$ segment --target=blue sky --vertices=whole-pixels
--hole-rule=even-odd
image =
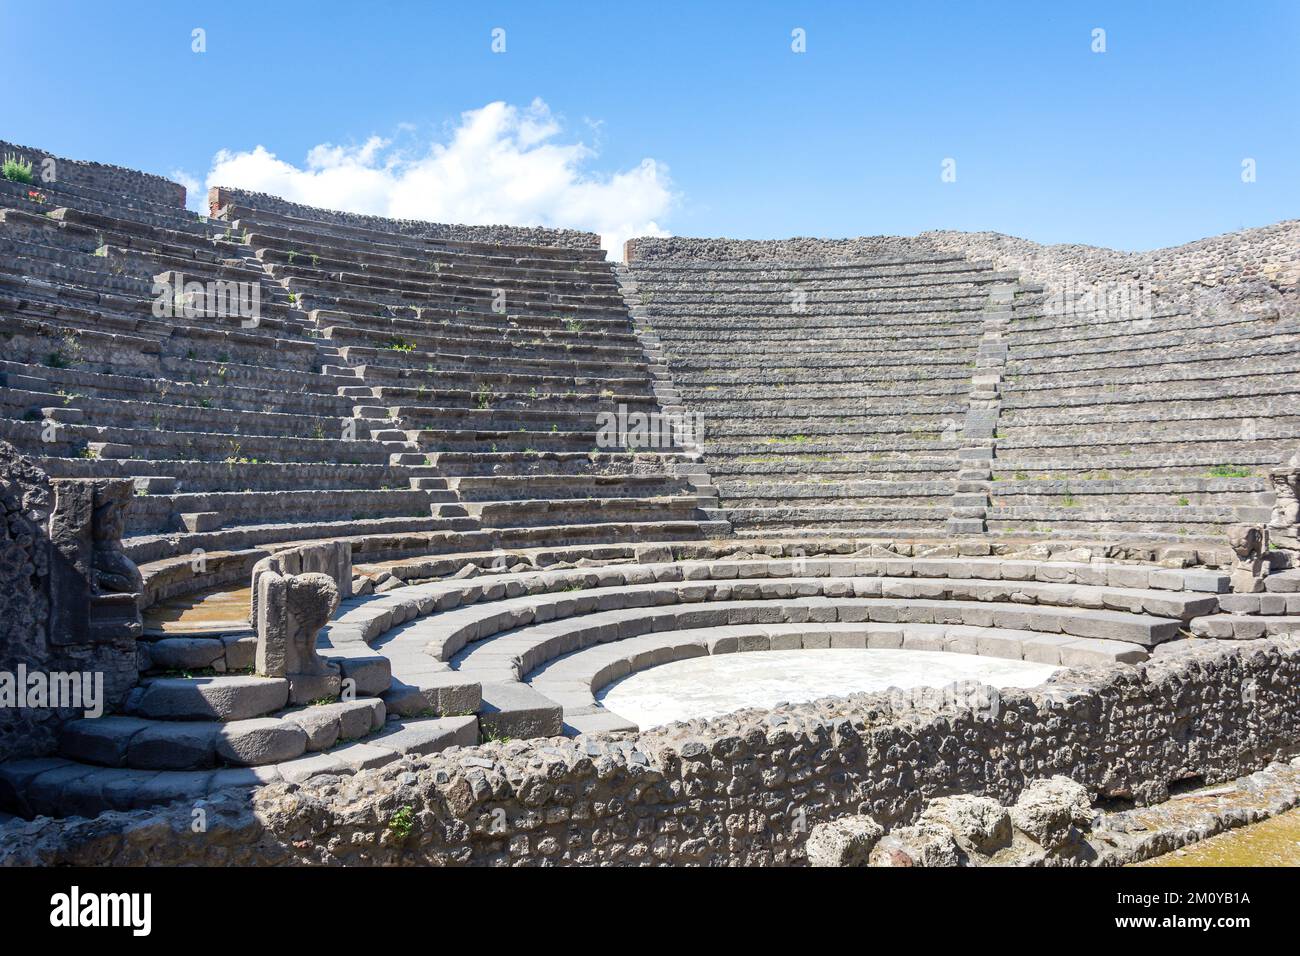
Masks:
[[[206,180],[217,152],[270,151],[221,168],[315,201],[342,201],[355,181],[358,208],[460,217],[515,215],[556,224],[627,232],[648,223],[673,234],[770,238],[797,235],[913,234],[929,228],[991,229],[1046,242],[1073,241],[1142,250],[1300,215],[1300,2],[1267,0],[1247,4],[1174,2],[902,3],[523,3],[149,2],[123,3],[0,0],[0,54],[13,90],[0,108],[0,137],[67,155]],[[423,164],[430,147],[477,129],[486,141]],[[308,150],[325,143],[353,149],[306,173]],[[507,107],[476,126],[462,116],[496,101]],[[191,29],[206,30],[207,53],[191,52]],[[806,30],[807,53],[791,52],[791,29]],[[956,160],[957,182],[940,182],[943,159]],[[1106,53],[1091,52],[1093,28],[1106,30]],[[490,50],[494,27],[505,28],[506,53]],[[1242,183],[1241,163],[1256,160],[1257,182]]]

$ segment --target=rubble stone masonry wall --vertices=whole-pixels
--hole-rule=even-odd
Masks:
[[[807,836],[816,823],[866,813],[890,827],[913,821],[927,800],[952,793],[977,793],[1009,803],[1033,780],[1064,773],[1085,786],[1092,798],[1146,804],[1164,800],[1173,784],[1215,783],[1251,773],[1293,753],[1300,723],[1300,640],[1280,638],[1233,643],[1184,640],[1167,645],[1147,664],[1065,672],[1040,688],[1004,692],[992,708],[896,701],[888,695],[859,695],[675,725],[622,739],[599,736],[486,744],[403,761],[348,777],[318,776],[301,787],[276,783],[247,798],[232,794],[204,804],[207,833],[193,832],[194,806],[104,815],[94,820],[11,822],[0,836],[0,864],[314,864],[551,865],[555,864],[802,865]]]
[[[118,197],[137,197],[146,201],[181,208],[185,205],[186,191],[184,186],[159,176],[108,164],[63,158],[40,149],[0,141],[0,158],[12,154],[19,158],[33,163],[34,186],[39,187],[42,181],[42,162],[47,159],[53,159],[54,185],[86,187],[110,193]]]
[[[135,640],[131,637],[96,642],[61,631],[59,621],[75,616],[82,627],[88,624],[86,606],[68,591],[76,588],[76,572],[51,540],[48,526],[56,507],[56,494],[47,476],[8,445],[0,441],[0,507],[3,511],[3,526],[0,530],[0,682],[6,682],[9,695],[31,686],[19,680],[20,675],[102,674],[103,710],[111,712],[137,680]],[[0,760],[46,754],[54,750],[59,726],[68,719],[84,716],[83,710],[35,706],[36,696],[9,701],[0,685]],[[60,601],[68,614],[57,614]]]
[[[313,207],[266,194],[228,187],[215,187],[209,190],[209,208],[214,215],[223,207],[230,204],[251,206],[263,212],[415,237],[456,241],[544,246],[574,249],[600,249],[600,236],[594,233],[568,229],[499,225],[468,225],[435,223],[419,220],[405,220]]]
[[[780,240],[741,240],[721,238],[635,238],[626,243],[626,261],[655,262],[723,261],[800,263],[958,253],[977,261],[990,261],[997,270],[1017,270],[1024,281],[1044,285],[1050,312],[1064,289],[1077,297],[1094,288],[1104,294],[1124,284],[1134,284],[1168,303],[1197,309],[1226,308],[1255,312],[1276,309],[1286,315],[1300,313],[1300,220],[1287,220],[1267,226],[1236,231],[1150,252],[1129,252],[1078,244],[1047,245],[994,232],[929,231],[913,238],[876,236],[841,239],[795,238]]]
[[[933,255],[935,250],[929,242],[906,237],[868,236],[845,239],[827,239],[804,237],[776,240],[743,240],[720,238],[695,238],[683,237],[630,239],[625,246],[625,261],[648,262],[737,261],[764,262],[841,261],[859,259],[877,259],[900,255],[913,257]]]
[[[931,231],[918,236],[940,250],[963,253],[972,258],[992,261],[996,268],[1019,270],[1022,280],[1043,284],[1049,294],[1049,304],[1068,285],[1077,291],[1101,284],[1138,283],[1164,300],[1197,308],[1237,308],[1252,312],[1276,308],[1284,314],[1300,314],[1300,220],[1287,220],[1267,226],[1222,234],[1177,246],[1145,252],[1125,252],[1093,246],[1070,244],[1045,245],[993,232]]]

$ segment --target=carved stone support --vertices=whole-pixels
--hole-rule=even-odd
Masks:
[[[1296,467],[1293,460],[1292,466],[1270,470],[1270,477],[1275,495],[1275,502],[1269,526],[1271,539],[1274,544],[1287,550],[1300,551],[1300,467]]]
[[[1269,547],[1269,529],[1261,526],[1239,524],[1228,527],[1228,540],[1237,558],[1236,567],[1230,576],[1234,592],[1253,593],[1264,590],[1264,579],[1270,571],[1270,563],[1267,554]]]
[[[290,685],[290,702],[300,704],[338,695],[342,684],[338,668],[319,657],[316,651],[316,637],[339,604],[338,590],[332,578],[325,574],[313,572],[295,575],[284,575],[268,570],[257,577],[257,643],[255,669],[260,676],[288,678]]]
[[[57,479],[52,482],[56,499],[49,521],[49,536],[53,547],[50,582],[51,621],[50,642],[56,644],[108,643],[123,637],[139,637],[142,631],[137,602],[144,585],[138,567],[122,552],[121,539],[125,529],[125,514],[134,493],[131,481],[119,479]]]

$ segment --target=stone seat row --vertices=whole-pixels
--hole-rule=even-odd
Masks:
[[[814,300],[803,305],[811,316],[847,316],[858,320],[873,316],[877,311],[898,314],[911,312],[928,313],[947,313],[950,321],[953,313],[982,311],[988,295],[982,291],[950,296],[903,291],[892,294],[862,295],[856,298],[830,302]],[[752,315],[776,317],[798,314],[791,304],[791,299],[788,295],[783,299],[747,302],[717,303],[705,296],[698,302],[661,302],[654,296],[654,315],[684,315],[707,322],[711,319],[745,323]]]
[[[349,544],[355,564],[396,561],[401,568],[433,566],[422,577],[454,572],[477,560],[487,567],[514,554],[540,555],[543,561],[581,560],[593,557],[626,559],[643,548],[677,542],[694,545],[727,533],[725,522],[696,520],[682,521],[635,522],[501,528],[464,528],[465,521],[444,521],[434,530],[376,531],[335,536]],[[140,562],[144,584],[142,606],[206,588],[245,582],[253,565],[270,553],[311,540],[310,529],[290,525],[277,539],[228,551],[207,550],[200,564],[190,552]]]
[[[361,437],[351,440],[340,437],[300,437],[289,435],[252,435],[227,432],[177,431],[70,423],[59,424],[52,433],[44,433],[45,425],[40,421],[20,421],[0,419],[0,437],[33,454],[69,458],[89,457],[162,461],[186,460],[228,463],[234,467],[244,462],[279,462],[363,464],[385,464],[390,462],[390,451],[384,444]],[[476,433],[468,433],[466,442],[472,444]],[[519,433],[520,444],[529,437],[528,433]],[[501,436],[500,441],[515,437],[516,433]]]
[[[337,348],[341,365],[355,367],[384,367],[396,369],[421,369],[428,373],[437,370],[467,370],[493,368],[505,373],[581,377],[596,379],[630,378],[648,382],[650,377],[644,361],[637,362],[630,356],[620,361],[522,357],[513,351],[499,357],[472,351],[461,352],[418,348],[402,342],[383,347],[346,345]]]
[[[719,388],[745,386],[754,394],[767,393],[772,399],[780,399],[782,390],[812,388],[832,389],[842,385],[885,389],[922,387],[932,381],[952,386],[952,391],[969,389],[977,353],[972,348],[962,361],[939,362],[907,360],[890,363],[840,362],[807,367],[802,364],[768,362],[764,365],[743,366],[733,363],[720,368],[711,367],[705,360],[670,362],[674,382],[700,393],[715,385]]]
[[[576,393],[597,394],[611,390],[618,394],[644,394],[652,379],[648,370],[618,370],[609,373],[578,371],[568,374],[544,365],[524,371],[502,370],[499,363],[486,362],[480,367],[437,367],[436,384],[446,387],[464,389],[478,393],[484,386],[493,390],[521,392]],[[402,388],[417,391],[428,387],[435,368],[433,361],[425,361],[423,365],[413,361],[405,365],[387,364],[323,365],[322,373],[340,379],[339,387]]]
[[[399,489],[408,486],[418,469],[381,463],[361,464],[343,464],[332,462],[241,462],[237,468],[224,461],[118,459],[46,457],[32,455],[34,462],[53,478],[129,478],[134,482],[138,495],[181,493],[260,492],[320,489],[341,490]]]
[[[154,280],[165,281],[163,277],[182,274],[188,279],[262,283],[267,279],[264,271],[238,257],[231,245],[212,238],[199,238],[187,233],[172,233],[145,227],[151,234],[162,233],[167,239],[146,238],[136,225],[123,221],[118,229],[112,228],[116,220],[82,216],[74,210],[56,208],[41,216],[22,210],[0,211],[0,248],[11,258],[25,258],[50,270],[80,271],[94,277],[84,285],[137,282],[146,285],[143,297]],[[266,302],[268,310],[282,309],[278,301]],[[267,299],[273,298],[274,288],[266,286]]]
[[[633,341],[612,345],[604,344],[590,336],[584,345],[573,342],[552,342],[537,336],[504,336],[494,331],[481,336],[465,335],[455,330],[406,332],[399,336],[388,330],[378,330],[344,326],[326,325],[319,329],[321,337],[336,345],[343,346],[357,345],[386,347],[397,341],[405,349],[433,352],[447,350],[506,357],[515,356],[566,361],[579,358],[597,359],[610,364],[645,362],[641,347]]]
[[[770,377],[779,376],[781,381],[790,381],[787,373],[804,376],[814,376],[846,370],[849,382],[872,382],[890,378],[921,379],[936,373],[949,373],[954,377],[969,376],[975,367],[976,349],[955,348],[949,352],[942,349],[906,352],[870,351],[820,353],[804,356],[789,355],[770,357],[740,353],[733,356],[721,355],[713,362],[706,355],[673,357],[669,364],[675,376],[680,371],[687,383],[727,381],[723,376],[747,377],[751,373],[763,372]]]
[[[471,530],[479,527],[504,529],[602,527],[613,529],[632,524],[689,526],[698,520],[717,522],[697,488],[677,488],[664,481],[631,488],[637,496],[609,497],[611,488],[602,488],[602,497],[502,498],[463,502],[452,491],[314,490],[147,496],[122,543],[125,552],[139,563],[202,551],[227,551],[286,541],[338,538],[398,531]]]
[[[674,352],[676,363],[699,362],[701,356],[716,356],[719,365],[727,364],[727,359],[740,359],[745,365],[757,365],[772,361],[789,361],[794,358],[831,354],[869,357],[879,355],[897,356],[913,359],[953,350],[972,354],[979,344],[978,330],[973,328],[967,334],[914,338],[894,338],[878,334],[868,341],[848,338],[828,341],[816,338],[808,338],[796,343],[782,342],[776,334],[766,341],[727,342],[720,340],[712,350],[703,340],[681,343]]]
[[[1025,383],[1002,396],[1002,408],[1007,414],[1024,415],[1039,409],[1050,409],[1055,413],[1062,409],[1122,408],[1132,405],[1145,404],[1194,407],[1201,402],[1222,402],[1251,397],[1280,398],[1289,394],[1287,381],[1278,379],[1300,370],[1300,360],[1282,361],[1265,369],[1245,374],[1224,369],[1220,376],[1203,379],[1190,378],[1157,383],[1136,381],[1075,384],[1057,388],[1047,385],[1046,381]]]
[[[661,279],[635,275],[635,265],[633,277],[637,290],[651,296],[650,304],[658,304],[663,296],[678,304],[715,295],[722,297],[721,302],[785,303],[787,307],[795,290],[804,292],[808,303],[830,305],[842,300],[853,301],[860,299],[932,299],[951,302],[975,297],[987,298],[990,291],[1016,282],[1015,272],[974,269],[923,274],[867,275],[833,280],[796,278],[790,281],[743,280],[736,282],[715,282],[707,278],[666,284]],[[1026,317],[1040,314],[1044,306],[1044,296],[1021,288],[1017,296],[1005,304],[1008,309]]]
[[[372,488],[362,489],[310,489],[221,492],[143,493],[147,488],[137,485],[137,495],[126,517],[127,536],[176,531],[210,531],[242,525],[311,520],[441,516],[438,505],[457,502],[458,496],[452,491],[426,487],[418,490]]]
[[[529,253],[553,251],[554,256],[520,255],[435,249],[410,249],[383,241],[360,243],[322,233],[280,229],[261,220],[260,212],[231,223],[265,267],[284,276],[306,270],[303,275],[365,275],[382,282],[422,282],[446,280],[450,286],[480,287],[486,284],[519,291],[534,287],[541,294],[547,289],[585,289],[590,292],[607,294],[613,290],[612,274],[607,263],[576,258],[567,250],[530,249]]]
[[[436,517],[427,515],[421,516],[354,518],[335,520],[275,521],[267,523],[239,525],[232,528],[135,535],[123,539],[123,552],[140,566],[170,558],[193,564],[198,556],[200,567],[206,566],[207,554],[318,540],[352,539],[369,536],[387,536],[453,530],[463,531],[476,529],[479,523],[467,517]],[[204,586],[200,578],[194,582],[196,587]]]
[[[750,260],[702,257],[675,260],[635,257],[635,271],[639,278],[668,278],[675,274],[692,275],[702,272],[726,273],[742,278],[767,273],[790,276],[811,272],[834,274],[866,269],[913,268],[993,268],[989,262],[973,262],[958,253],[905,251],[868,257],[848,256],[841,258]]]
[[[1073,478],[1088,480],[1116,478],[1146,478],[1184,476],[1203,478],[1214,478],[1216,469],[1224,471],[1222,448],[1210,447],[1200,449],[1186,449],[1151,455],[1135,453],[1108,455],[1091,455],[1081,452],[1064,457],[1029,457],[1024,454],[1012,456],[1009,451],[990,461],[994,480],[1066,480]],[[1268,447],[1253,451],[1234,449],[1232,457],[1246,477],[1257,477],[1278,458],[1276,448]]]
[[[200,359],[214,363],[215,369],[231,364],[267,365],[309,373],[320,370],[320,358],[313,342],[267,334],[258,330],[241,328],[237,317],[215,325],[168,325],[130,318],[132,328],[145,321],[146,334],[103,330],[105,313],[91,309],[69,310],[59,305],[46,305],[28,300],[16,312],[0,304],[0,330],[5,333],[10,347],[5,356],[11,360],[81,368],[117,374],[142,371],[158,378],[165,358]]]
[[[680,343],[682,350],[698,350],[713,342],[733,349],[747,346],[768,347],[780,341],[783,333],[792,348],[809,349],[823,344],[828,347],[864,342],[862,326],[854,324],[831,326],[820,324],[804,324],[802,317],[792,313],[787,323],[759,326],[689,329],[685,327],[671,327],[674,341]],[[949,338],[957,340],[979,336],[983,331],[978,321],[946,321],[909,322],[894,319],[870,324],[872,339],[882,341],[915,341],[923,345],[929,340]],[[654,339],[661,342],[663,337],[656,333],[645,332]],[[797,338],[790,338],[792,332],[799,333]]]
[[[748,480],[761,483],[775,483],[785,480],[797,481],[807,478],[851,476],[855,478],[865,473],[880,481],[918,481],[955,480],[960,464],[955,454],[941,455],[926,455],[897,452],[888,455],[867,453],[805,454],[796,449],[774,449],[765,454],[720,454],[710,445],[709,472],[715,483]],[[816,474],[809,474],[810,465],[816,465]]]
[[[751,393],[737,397],[719,396],[720,390],[690,389],[686,392],[693,406],[705,413],[712,412],[731,421],[774,421],[818,418],[828,420],[839,418],[859,418],[877,415],[893,421],[913,419],[920,420],[933,415],[964,415],[968,406],[969,382],[963,390],[959,381],[952,383],[953,390],[928,396],[915,394],[889,395],[877,388],[860,389],[873,393],[865,396],[852,396],[837,394],[829,387],[823,388],[820,395],[803,395],[802,391],[787,397]]]
[[[961,444],[955,436],[946,437],[936,432],[895,432],[889,441],[874,441],[862,439],[837,441],[834,436],[822,435],[814,438],[801,433],[789,435],[739,436],[728,441],[715,436],[709,439],[707,449],[710,462],[739,456],[752,460],[756,457],[761,461],[783,454],[802,457],[805,464],[818,464],[817,459],[824,455],[850,456],[851,460],[864,460],[868,463],[888,457],[918,455],[931,461],[944,457],[956,463]]]
[[[910,401],[919,405],[928,402],[952,402],[955,396],[966,396],[973,389],[968,377],[949,376],[941,378],[902,380],[888,380],[881,383],[841,381],[802,384],[794,396],[782,396],[752,382],[737,380],[706,384],[698,380],[688,388],[679,383],[679,390],[690,395],[693,402],[708,402],[718,408],[775,407],[783,403],[791,406],[826,401],[836,402],[863,401]]]
[[[373,229],[362,225],[341,223],[327,210],[305,210],[302,216],[276,212],[252,202],[236,200],[221,205],[216,216],[218,220],[232,223],[247,220],[264,228],[277,228],[284,232],[300,233],[304,236],[356,244],[359,248],[370,249],[388,246],[411,251],[422,257],[435,255],[474,254],[513,259],[522,258],[557,259],[571,267],[587,263],[603,264],[605,253],[596,245],[581,247],[565,247],[441,238],[403,232],[398,228]]]
[[[1044,315],[1040,320],[1017,314],[1014,324],[1007,329],[1005,339],[1013,347],[1029,347],[1042,345],[1136,339],[1156,334],[1166,335],[1214,329],[1233,330],[1246,333],[1251,320],[1245,316],[1223,317],[1199,316],[1185,310],[1163,308],[1142,317],[1111,316],[1072,325],[1068,316]]]
[[[83,185],[59,182],[28,185],[0,179],[0,205],[41,213],[58,208],[73,208],[80,211],[108,216],[118,220],[156,226],[178,232],[189,232],[197,237],[208,237],[212,231],[206,220],[180,207],[151,202],[132,195],[111,193]],[[32,191],[42,198],[32,199]]]
[[[1077,449],[1080,454],[1113,455],[1127,451],[1150,454],[1165,452],[1184,453],[1204,451],[1217,446],[1226,449],[1237,447],[1248,451],[1258,450],[1259,443],[1286,443],[1296,432],[1289,418],[1250,417],[1213,424],[1203,422],[1181,428],[1176,420],[1166,429],[1152,426],[1101,430],[1051,428],[1007,430],[998,440],[998,458],[1042,456],[1044,450]]]
[[[374,310],[386,306],[425,307],[455,314],[480,315],[508,306],[510,311],[523,315],[563,314],[576,323],[589,319],[609,319],[619,317],[619,301],[616,296],[585,297],[576,301],[568,298],[541,293],[524,295],[516,292],[512,300],[506,291],[503,297],[489,287],[472,293],[460,293],[445,289],[436,279],[418,288],[382,287],[371,282],[357,281],[345,273],[337,280],[303,278],[295,274],[278,277],[285,288],[309,309],[357,308]]]
[[[1217,425],[1225,422],[1247,418],[1284,424],[1296,416],[1283,404],[1252,403],[1247,400],[1211,400],[1203,402],[1156,403],[1082,410],[1073,414],[1063,411],[1009,411],[1005,419],[999,420],[999,428],[1012,437],[1018,432],[1033,434],[1040,430],[1055,434],[1090,434],[1102,430],[1114,434],[1122,434],[1127,431],[1152,432],[1161,429],[1186,430],[1193,434],[1207,423]]]
[[[1008,372],[1013,375],[1047,374],[1060,370],[1078,374],[1104,368],[1131,368],[1141,366],[1145,361],[1148,366],[1176,365],[1274,355],[1294,353],[1294,332],[1281,335],[1267,333],[1235,336],[1228,332],[1199,335],[1199,341],[1180,341],[1173,338],[1153,336],[1147,341],[1138,340],[1127,343],[1122,347],[1108,347],[1111,343],[1102,343],[1095,348],[1025,347],[1012,350],[1008,358]],[[1163,350],[1151,355],[1153,347]]]
[[[27,391],[52,391],[64,398],[71,395],[89,398],[228,409],[342,418],[351,414],[354,403],[350,397],[337,395],[334,381],[317,381],[318,376],[305,376],[296,391],[281,387],[262,387],[231,382],[189,381],[178,378],[157,378],[94,372],[77,368],[56,368],[49,365],[0,360],[0,373],[6,386]],[[439,396],[445,402],[468,401],[469,391],[449,391]]]
[[[448,249],[411,250],[383,241],[360,242],[326,233],[281,228],[262,219],[262,214],[254,212],[230,223],[231,228],[247,239],[252,251],[268,270],[307,269],[306,275],[343,273],[368,276],[380,280],[409,281],[446,280],[449,286],[481,286],[486,283],[506,288],[546,290],[578,289],[608,293],[617,288],[607,262],[577,258],[567,250],[532,248],[521,254],[504,254],[492,246],[473,251]]]
[[[598,283],[582,279],[546,279],[510,278],[499,275],[477,278],[442,269],[420,273],[392,270],[381,273],[344,264],[343,269],[327,269],[308,261],[272,263],[263,259],[265,272],[291,290],[326,295],[335,292],[354,297],[374,297],[376,302],[388,297],[433,302],[446,301],[461,307],[491,301],[496,298],[532,305],[533,309],[548,306],[557,311],[598,311],[618,308],[620,301],[616,285],[608,278]],[[248,243],[255,245],[266,237],[251,235]]]
[[[946,431],[955,440],[961,427],[960,416],[965,413],[941,406],[904,417],[882,416],[878,419],[865,419],[860,415],[849,414],[837,415],[775,417],[750,416],[725,418],[712,422],[706,420],[707,438],[723,442],[736,442],[774,436],[800,436],[799,441],[851,442],[855,440],[869,442],[885,435],[896,435],[918,439],[937,438]]]
[[[577,267],[572,263],[533,261],[469,255],[436,255],[430,258],[409,258],[380,251],[374,245],[360,248],[350,244],[341,245],[314,238],[295,237],[255,224],[256,232],[249,235],[252,252],[270,274],[283,277],[308,269],[303,275],[361,275],[384,280],[426,282],[431,278],[465,289],[481,289],[486,283],[490,287],[541,292],[553,289],[585,290],[607,294],[616,289],[613,278],[603,263]],[[306,241],[306,250],[297,248],[296,241]]]
[[[617,410],[618,405],[626,405],[630,411],[658,411],[658,405],[654,397],[637,391],[616,392],[610,388],[597,391],[540,391],[534,388],[524,390],[488,388],[486,384],[475,390],[448,387],[376,385],[344,387],[340,400],[347,400],[347,411],[358,417],[371,417],[357,413],[357,409],[382,409],[390,417],[402,417],[407,412],[425,414],[434,409],[518,410],[538,414],[580,413],[590,420],[600,412]]]
[[[149,427],[169,431],[218,431],[238,435],[285,436],[306,434],[341,435],[351,415],[341,417],[257,409],[251,410],[169,402],[125,399],[51,392],[35,392],[10,385],[0,402],[0,409],[6,417],[23,418],[36,411],[47,421],[68,424],[92,423],[125,428]],[[463,409],[461,413],[472,413],[475,409]]]
[[[1103,344],[1075,349],[1048,346],[1011,350],[1008,360],[1008,369],[1013,375],[1046,374],[1058,369],[1068,369],[1074,372],[1092,372],[1112,363],[1115,368],[1130,369],[1153,349],[1167,350],[1154,365],[1178,364],[1182,361],[1206,362],[1218,357],[1229,357],[1265,359],[1269,356],[1285,355],[1288,347],[1294,352],[1296,336],[1256,336],[1238,339],[1225,335],[1216,335],[1214,341],[1190,342],[1154,336],[1148,341],[1139,340],[1127,343],[1121,348],[1108,348]]]
[[[0,805],[22,816],[93,816],[109,810],[128,811],[184,801],[197,801],[228,790],[246,791],[274,782],[300,783],[320,774],[345,775],[397,762],[409,755],[414,756],[478,744],[478,722],[474,716],[388,721],[379,733],[319,752],[268,765],[187,771],[150,770],[101,766],[53,756],[0,763]]]
[[[144,311],[144,303],[135,300],[127,312],[121,311],[123,300],[117,296],[66,285],[33,285],[42,281],[23,276],[10,285],[0,274],[0,318],[10,336],[23,335],[38,340],[86,337],[87,341],[113,343],[111,336],[117,335],[150,354],[223,356],[227,363],[233,354],[246,359],[258,358],[257,347],[276,354],[282,362],[285,355],[314,356],[317,348],[310,342],[302,341],[301,330],[292,322],[267,319],[253,326],[236,314],[185,316],[178,321],[156,319]],[[113,371],[112,365],[101,362],[104,371]]]
[[[642,327],[642,334],[662,338],[659,333],[684,342],[691,342],[716,336],[721,340],[743,340],[747,338],[772,338],[784,330],[804,336],[845,337],[862,336],[864,330],[879,330],[883,335],[914,334],[918,336],[953,334],[964,334],[982,322],[982,312],[974,309],[945,310],[904,308],[875,310],[868,314],[842,314],[822,315],[806,312],[795,312],[788,304],[784,309],[767,314],[749,314],[742,319],[734,317],[721,318],[659,313],[644,305],[636,318]]]
[[[815,311],[818,306],[873,300],[879,295],[891,299],[896,294],[921,297],[931,295],[938,299],[979,295],[990,283],[1003,283],[1014,278],[1013,274],[988,272],[976,273],[958,273],[946,272],[927,276],[914,275],[823,280],[777,281],[747,281],[743,283],[691,282],[657,282],[650,284],[655,304],[679,306],[700,303],[723,305],[789,305],[797,292],[800,303]]]
[[[431,335],[454,334],[464,338],[501,342],[539,342],[549,345],[597,343],[606,346],[629,346],[639,341],[625,322],[579,322],[554,315],[527,315],[511,312],[469,315],[457,313],[453,319],[443,315],[444,310],[423,309],[417,306],[386,311],[382,314],[310,310],[305,314],[312,327],[319,330],[334,326],[359,333],[386,332],[395,335],[410,333]]]
[[[704,285],[724,287],[763,288],[773,285],[790,285],[805,282],[844,282],[882,280],[896,280],[901,278],[936,279],[965,277],[965,281],[975,281],[992,273],[1005,278],[1012,273],[995,271],[988,262],[975,261],[956,255],[943,259],[885,260],[841,264],[791,263],[739,270],[720,263],[683,264],[669,269],[646,261],[641,280],[658,288],[694,288]],[[637,271],[641,272],[642,262],[637,262]]]

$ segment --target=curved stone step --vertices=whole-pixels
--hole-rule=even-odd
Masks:
[[[408,755],[430,754],[456,746],[470,746],[478,742],[477,719],[471,716],[422,720],[388,720],[377,733],[327,750],[261,766],[194,770],[156,770],[104,766],[57,757],[28,758],[0,763],[0,808],[28,819],[39,815],[91,817],[106,811],[124,811],[184,801],[195,801],[224,790],[250,790],[268,783],[283,781],[301,783],[320,774],[345,775],[397,761]]]
[[[387,713],[384,702],[373,697],[294,709],[273,716],[227,721],[196,721],[152,720],[128,716],[112,716],[74,720],[62,727],[59,753],[70,759],[103,766],[144,770],[197,770],[223,766],[261,766],[291,760],[305,753],[326,750],[341,742],[360,739],[383,728]]]
[[[128,701],[125,709],[131,715],[157,720],[204,720],[233,721],[266,715],[284,707],[289,697],[289,680],[251,676],[216,676],[188,678],[158,678],[149,680],[134,691]]]

